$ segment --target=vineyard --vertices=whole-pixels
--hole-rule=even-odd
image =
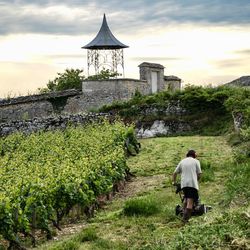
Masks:
[[[150,96],[135,96],[129,103],[117,103],[107,109],[114,110],[120,114],[133,115],[137,118],[141,107],[153,104],[163,109],[170,100],[180,100],[184,108],[198,115],[185,117],[195,122],[200,116],[210,123],[187,136],[161,137],[137,141],[132,127],[128,127],[118,120],[112,124],[106,121],[77,127],[68,127],[61,131],[38,132],[30,135],[18,133],[0,139],[0,249],[21,249],[60,250],[113,249],[117,250],[194,249],[250,249],[250,234],[249,227],[250,209],[249,205],[250,141],[250,126],[249,90],[224,88],[212,89],[204,89],[200,87],[188,87],[185,91],[177,92],[171,96],[167,91]],[[190,147],[197,150],[203,173],[200,185],[202,202],[212,206],[213,210],[203,216],[191,218],[190,224],[184,226],[173,210],[179,201],[171,184],[171,178],[174,168]],[[98,210],[102,197],[108,197],[131,173],[134,177],[126,185],[123,191],[116,195],[112,201],[103,200],[102,209]],[[81,226],[81,230],[71,234],[69,222],[73,217]],[[232,125],[240,117],[240,128],[235,132]],[[93,211],[96,215],[86,220],[86,216],[93,215]],[[58,231],[66,233],[60,236]],[[136,157],[126,157],[132,154]],[[82,216],[78,221],[78,215]]]
[[[10,249],[23,249],[20,243],[21,238],[30,238],[34,245],[36,241],[35,233],[39,228],[49,240],[52,236],[52,227],[60,228],[60,223],[64,216],[68,214],[73,207],[77,205],[86,211],[96,200],[99,195],[108,193],[112,190],[114,183],[125,178],[128,169],[126,163],[126,159],[124,149],[125,142],[131,129],[118,122],[112,125],[105,121],[101,124],[92,124],[84,127],[68,128],[62,131],[41,132],[29,135],[19,134],[14,134],[5,138],[0,138],[0,177],[0,237],[8,242]]]

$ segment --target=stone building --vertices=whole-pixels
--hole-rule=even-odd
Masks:
[[[174,91],[181,88],[181,79],[174,76],[164,76],[164,66],[156,63],[143,62],[139,66],[140,79],[122,78],[117,78],[106,80],[87,80],[83,81],[81,91],[72,90],[22,97],[14,98],[7,100],[0,100],[0,123],[16,120],[25,120],[51,116],[60,114],[61,115],[75,114],[95,110],[106,104],[110,104],[115,101],[123,101],[131,99],[137,90],[142,94],[146,95],[166,90]],[[89,43],[82,48],[88,49],[88,67],[94,67],[97,74],[101,67],[110,66],[111,71],[117,71],[119,65],[124,69],[123,49],[128,47],[115,38],[108,26],[105,15],[104,14],[102,25],[96,37]],[[106,51],[108,54],[101,55]]]
[[[148,83],[150,89],[149,92],[151,93],[155,93],[161,91],[167,90],[170,91],[174,91],[180,89],[181,89],[181,79],[175,76],[164,76],[164,66],[160,64],[145,62],[144,62],[139,65],[140,71],[140,80],[146,80]]]

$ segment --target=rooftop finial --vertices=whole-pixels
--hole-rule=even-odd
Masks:
[[[112,33],[107,23],[106,16],[104,12],[102,24],[100,29],[98,33],[94,39],[91,42],[81,48],[90,49],[115,49],[128,48],[128,46],[122,43],[117,39],[115,37]]]

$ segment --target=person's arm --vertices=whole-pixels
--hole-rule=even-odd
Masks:
[[[202,173],[198,173],[197,176],[197,177],[198,182],[201,178]]]
[[[202,173],[200,163],[198,159],[197,161],[197,180],[199,181],[201,179],[201,175]]]
[[[177,174],[178,173],[174,172],[172,178],[172,184],[175,185],[176,183]]]
[[[181,173],[181,164],[179,163],[176,168],[172,176],[172,184],[175,185],[176,184],[177,174],[180,173]]]

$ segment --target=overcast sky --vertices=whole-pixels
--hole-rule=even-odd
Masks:
[[[244,75],[250,75],[250,0],[128,0],[124,1],[82,0],[12,0],[0,1],[0,97],[32,93],[39,87],[45,87],[48,80],[55,79],[57,72],[62,72],[67,68],[82,68],[87,75],[86,50],[80,49],[93,39],[99,30],[102,22],[103,14],[106,13],[108,25],[117,39],[130,47],[123,51],[125,55],[125,77],[139,78],[138,65],[144,61],[162,64],[165,68],[165,75],[175,75],[181,78],[185,84],[219,84],[227,82]]]

